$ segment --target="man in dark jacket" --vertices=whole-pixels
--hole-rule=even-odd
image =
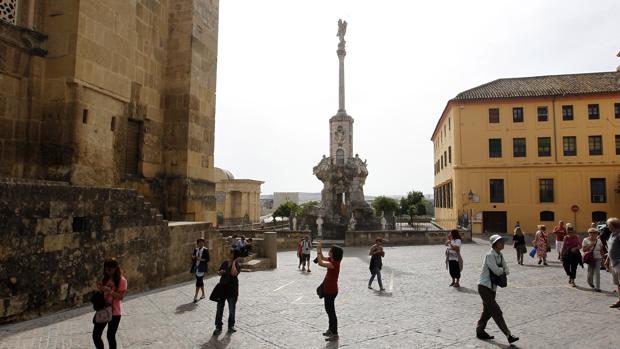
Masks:
[[[196,242],[197,246],[194,250],[192,257],[192,271],[196,277],[196,288],[195,293],[194,302],[198,302],[198,293],[200,289],[201,295],[200,299],[205,299],[204,283],[203,279],[205,274],[208,270],[208,263],[210,258],[208,248],[205,247],[205,241],[203,238],[199,238]]]
[[[369,268],[371,273],[371,277],[368,283],[368,288],[372,290],[372,283],[376,275],[380,290],[380,291],[384,291],[385,289],[382,284],[381,274],[382,264],[382,259],[385,255],[382,244],[384,240],[380,237],[375,240],[375,244],[370,248],[369,254],[371,257]]]

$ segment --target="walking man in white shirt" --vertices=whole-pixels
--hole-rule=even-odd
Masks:
[[[307,236],[306,236],[302,239],[301,244],[301,260],[303,264],[302,271],[306,271],[306,263],[307,265],[307,271],[311,273],[310,266],[310,256],[312,248],[312,243],[309,237]]]

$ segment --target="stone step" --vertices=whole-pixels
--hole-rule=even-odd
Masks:
[[[263,270],[268,269],[269,265],[269,260],[264,258],[255,258],[245,263],[240,264],[242,272],[251,272],[259,270]]]
[[[256,255],[254,254],[249,254],[249,255],[245,257],[241,257],[239,258],[239,262],[240,264],[247,263],[251,261],[256,258]]]

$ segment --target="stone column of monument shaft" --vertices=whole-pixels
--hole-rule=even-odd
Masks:
[[[342,114],[346,115],[345,104],[345,100],[344,65],[344,60],[346,53],[345,48],[341,48],[337,50],[337,54],[339,59],[339,105],[338,114]]]

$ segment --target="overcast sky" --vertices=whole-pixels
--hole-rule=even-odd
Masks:
[[[620,48],[620,0],[579,1],[575,0],[451,1],[367,0],[220,0],[218,75],[217,88],[215,165],[229,170],[237,177],[263,180],[262,192],[267,195],[277,191],[319,192],[323,185],[312,173],[312,169],[329,150],[328,120],[338,110],[337,20],[341,18],[347,20],[346,93],[346,110],[354,119],[354,152],[368,161],[369,175],[364,188],[367,195],[402,194],[415,189],[431,194],[433,185],[433,148],[430,140],[435,124],[447,102],[459,92],[498,78],[588,72],[611,71],[620,64],[616,54]]]

